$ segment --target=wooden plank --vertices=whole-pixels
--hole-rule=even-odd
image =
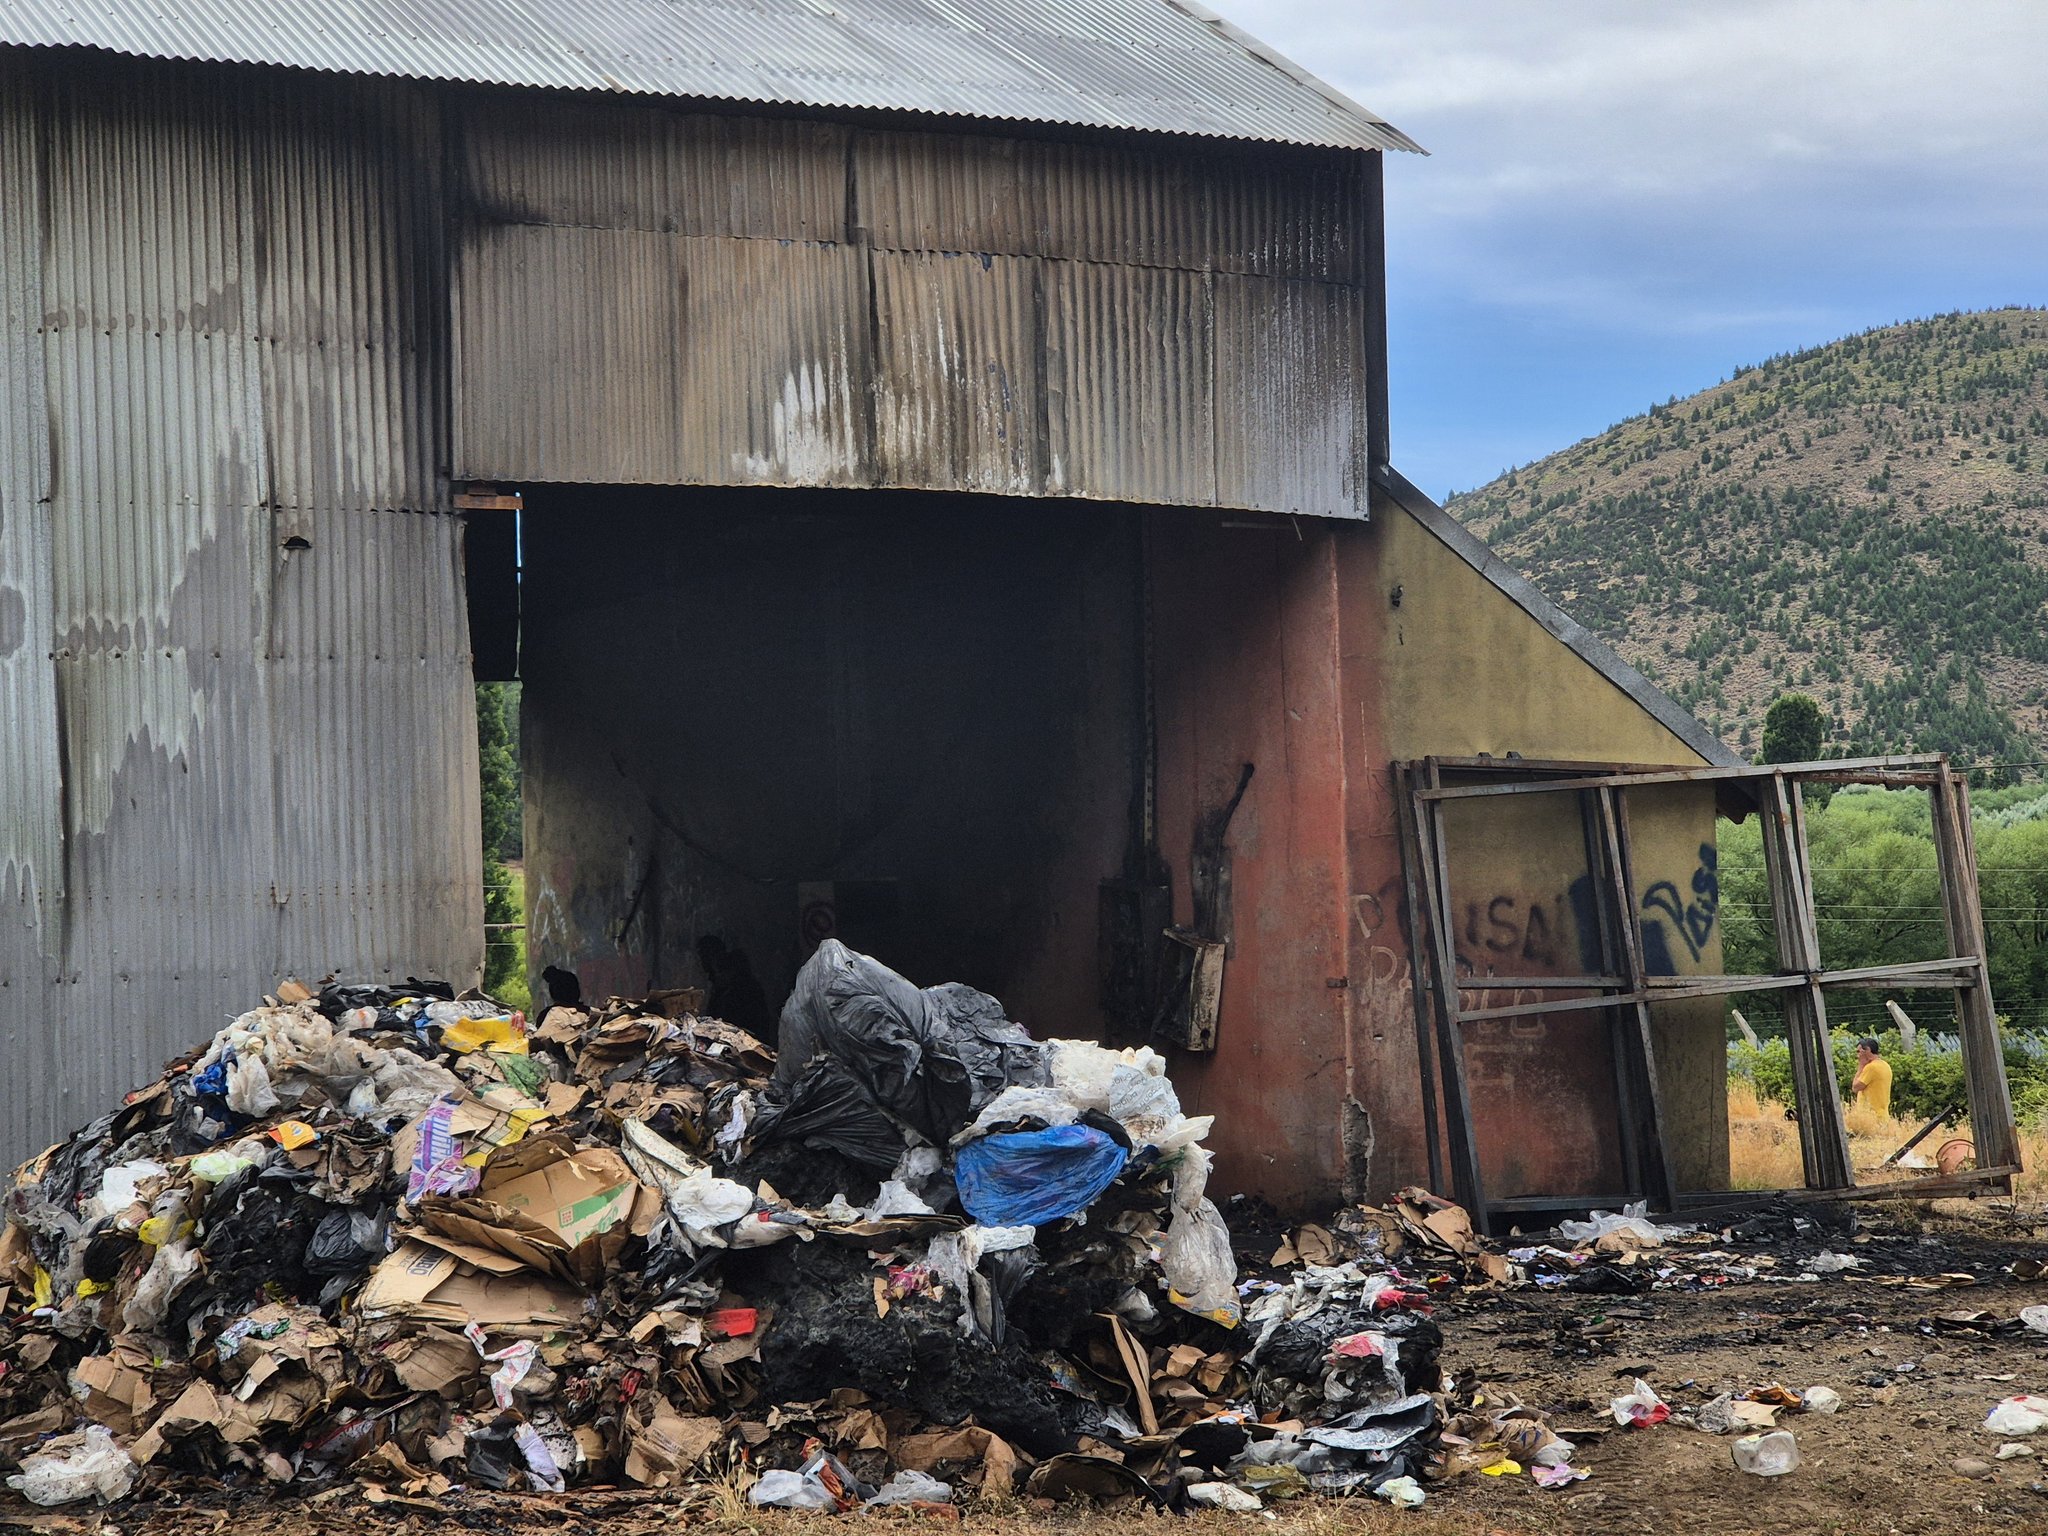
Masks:
[[[1854,774],[1879,774],[1879,782],[1894,783],[1901,787],[1920,787],[1933,782],[1943,759],[1935,755],[1844,760],[1792,765],[1713,767],[1617,773],[1595,773],[1584,777],[1429,788],[1421,792],[1427,800],[1449,800],[1671,784],[1708,783],[1726,780],[1762,781],[1791,775],[1834,782]],[[1502,761],[1502,769],[1512,768],[1512,761]]]
[[[1854,1182],[1827,1030],[1825,998],[1816,979],[1820,966],[1799,788],[1780,771],[1771,775],[1762,839],[1773,890],[1773,923],[1781,965],[1787,972],[1805,972],[1805,985],[1787,994],[1785,1012],[1791,1051],[1805,1175],[1810,1188],[1842,1188]]]
[[[1423,894],[1429,918],[1433,1002],[1437,1026],[1451,1166],[1457,1199],[1485,1226],[1484,1180],[1479,1160],[1462,1038],[1457,1021],[1456,967],[1448,865],[1440,808],[1422,801],[1420,784],[1409,797],[1409,813],[1413,818],[1423,877]],[[1428,784],[1436,783],[1435,768],[1426,762],[1421,772]]]
[[[1980,958],[1975,967],[1974,984],[1957,992],[1957,1011],[1970,1109],[1972,1139],[1981,1164],[2018,1166],[2021,1156],[1987,966]],[[1967,783],[1951,770],[1944,770],[1941,784],[1929,795],[1950,949],[1981,957],[1986,954],[1973,828],[1970,818]]]
[[[1645,995],[1632,1010],[1635,1029],[1630,1064],[1639,1079],[1637,1091],[1641,1098],[1637,1121],[1645,1180],[1665,1211],[1675,1208],[1677,1189],[1655,1053],[1653,1021],[1647,1004],[1646,967],[1640,917],[1633,898],[1634,884],[1631,834],[1624,792],[1610,787],[1599,792],[1603,830],[1609,849],[1608,871],[1622,921],[1624,966],[1634,988]]]
[[[1419,886],[1421,858],[1413,809],[1412,780],[1403,765],[1391,765],[1395,806],[1407,808],[1397,818],[1401,844],[1404,908],[1409,953],[1411,1002],[1414,1020],[1431,1191],[1445,1189],[1443,1140],[1439,1118],[1439,1084],[1428,990],[1423,914]]]
[[[1461,978],[1461,990],[1513,990],[1626,989],[1627,983],[1623,977],[1595,975],[1591,976],[1494,976]]]

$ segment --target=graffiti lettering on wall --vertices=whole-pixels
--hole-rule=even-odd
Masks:
[[[1643,926],[1645,966],[1652,975],[1676,975],[1675,957],[1666,938],[1664,917],[1696,964],[1700,963],[1717,921],[1718,897],[1717,849],[1707,842],[1699,846],[1699,861],[1690,878],[1690,900],[1683,896],[1677,883],[1668,879],[1653,883],[1643,894],[1641,908],[1648,919]]]
[[[1575,961],[1580,973],[1603,974],[1598,920],[1590,878],[1582,875],[1560,894],[1542,897],[1508,890],[1458,903],[1455,960],[1460,976],[1558,975]],[[1706,842],[1698,847],[1698,862],[1683,885],[1665,877],[1648,883],[1640,893],[1646,970],[1653,975],[1677,975],[1677,957],[1683,952],[1696,967],[1704,958],[1718,920],[1719,889],[1716,847]],[[1408,988],[1410,964],[1402,881],[1390,879],[1373,892],[1352,895],[1353,915],[1368,951],[1364,990],[1369,997]],[[1464,1007],[1511,1007],[1550,995],[1534,989],[1491,990],[1468,995]]]
[[[1462,903],[1454,954],[1457,973],[1462,977],[1555,974],[1569,952],[1565,897],[1535,898],[1505,892]],[[1353,916],[1367,945],[1367,973],[1361,993],[1371,1008],[1407,991],[1412,977],[1401,882],[1391,879],[1374,892],[1353,894]],[[1460,1007],[1471,1009],[1508,1007],[1542,1000],[1547,994],[1534,988],[1461,990]],[[1470,1026],[1468,1038],[1542,1033],[1541,1018],[1487,1020]]]
[[[1496,894],[1485,902],[1467,901],[1461,936],[1461,962],[1482,952],[1493,960],[1512,958],[1538,968],[1555,965],[1560,960],[1558,903],[1533,900],[1526,902],[1511,894]]]

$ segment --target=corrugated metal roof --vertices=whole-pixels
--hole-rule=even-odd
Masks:
[[[95,47],[146,57],[280,65],[325,71],[825,108],[886,110],[1369,150],[1420,150],[1412,140],[1352,100],[1191,0],[560,0],[544,8],[513,0],[376,0],[278,5],[275,0],[0,0],[0,44]]]

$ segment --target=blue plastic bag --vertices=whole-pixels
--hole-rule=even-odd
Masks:
[[[1064,1125],[1037,1131],[991,1135],[965,1144],[956,1154],[955,1177],[962,1205],[977,1222],[986,1226],[1034,1226],[1074,1215],[1086,1209],[1120,1174],[1129,1153],[1107,1134],[1084,1125]]]

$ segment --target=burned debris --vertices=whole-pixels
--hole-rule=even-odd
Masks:
[[[434,986],[285,988],[73,1137],[19,1169],[6,1200],[0,1446],[15,1487],[38,1503],[121,1498],[187,1479],[296,1490],[349,1479],[429,1498],[459,1486],[553,1492],[599,1483],[663,1489],[724,1480],[763,1504],[833,1509],[999,1493],[1235,1505],[1276,1493],[1376,1491],[1411,1503],[1443,1468],[1442,1429],[1451,1413],[1427,1287],[1393,1265],[1401,1222],[1457,1264],[1491,1265],[1451,1207],[1338,1224],[1246,1275],[1207,1184],[1209,1118],[1186,1116],[1157,1053],[1030,1037],[991,997],[960,985],[922,988],[830,940],[810,959],[781,1018],[779,1055],[684,992],[548,1010],[535,1026],[485,997]]]

